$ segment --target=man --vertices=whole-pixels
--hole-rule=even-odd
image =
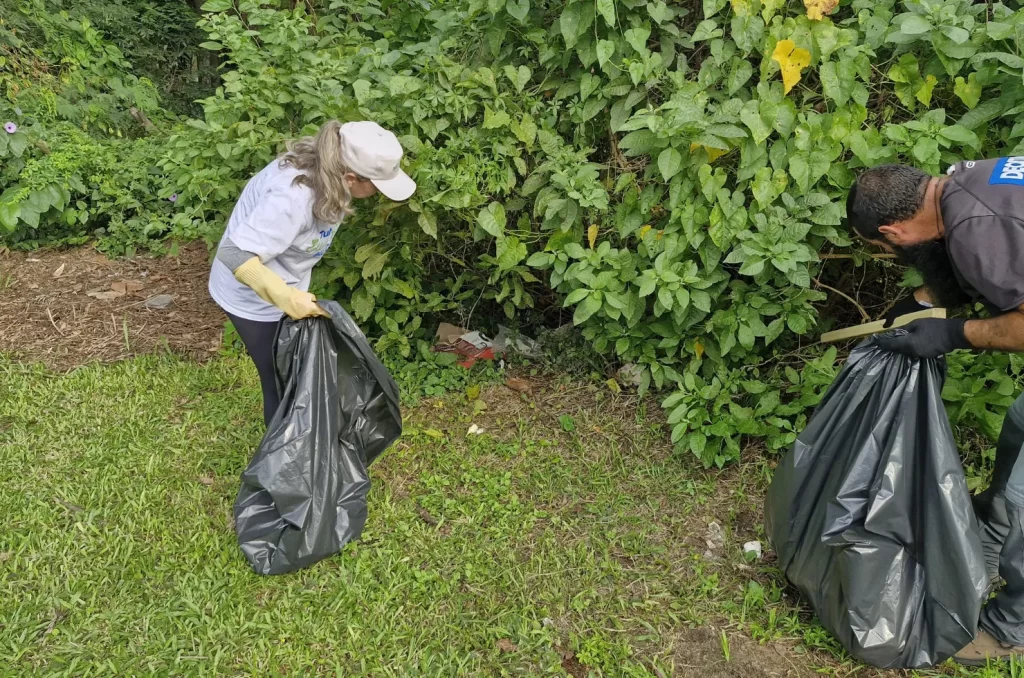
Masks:
[[[921,271],[925,286],[895,308],[889,318],[936,305],[952,308],[969,301],[981,302],[989,309],[991,318],[965,320],[961,318],[916,320],[902,331],[878,339],[887,348],[921,358],[934,358],[957,349],[995,350],[1024,352],[1024,156],[957,163],[945,177],[937,178],[910,167],[897,165],[880,166],[862,173],[851,190],[847,202],[848,221],[855,234],[887,250]],[[956,656],[957,662],[981,666],[989,659],[1024,659],[1024,459],[1020,454],[1024,441],[1024,395],[1010,407],[999,439],[991,488],[976,498],[975,507],[982,524],[990,570],[998,563],[998,575],[1007,583],[982,611],[979,636]]]

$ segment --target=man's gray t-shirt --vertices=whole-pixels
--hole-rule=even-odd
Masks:
[[[961,286],[975,301],[983,301],[1003,311],[1015,309],[1024,304],[1024,157],[1009,157],[989,160],[959,162],[952,167],[940,199],[940,204],[948,250]]]
[[[245,252],[252,253],[290,286],[308,291],[312,269],[329,247],[337,230],[337,224],[329,224],[316,220],[312,215],[313,193],[308,186],[293,183],[300,171],[290,166],[283,166],[275,159],[248,182],[233,210],[222,240]],[[258,296],[252,289],[238,281],[225,263],[219,258],[214,260],[209,281],[209,291],[214,300],[226,311],[241,318],[257,321],[277,321],[284,315],[281,311]]]

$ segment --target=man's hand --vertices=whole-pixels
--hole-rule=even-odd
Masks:
[[[927,310],[933,306],[923,304],[914,296],[912,295],[903,299],[893,306],[886,314],[884,318],[885,322],[884,327],[889,328],[892,326],[896,319],[902,316],[918,312]]]
[[[878,337],[877,344],[884,349],[905,354],[915,358],[936,358],[954,350],[971,348],[964,331],[965,319],[923,319],[917,320],[904,327]]]

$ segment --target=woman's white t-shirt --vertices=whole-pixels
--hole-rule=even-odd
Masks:
[[[289,166],[282,167],[276,158],[248,182],[233,210],[222,240],[229,239],[235,247],[255,255],[290,286],[308,291],[312,269],[330,246],[338,227],[315,219],[312,213],[313,193],[309,186],[292,184],[301,171]],[[252,289],[238,281],[222,261],[215,259],[210,275],[209,292],[218,305],[226,311],[241,318],[257,321],[277,321],[284,315],[281,311],[258,296]]]

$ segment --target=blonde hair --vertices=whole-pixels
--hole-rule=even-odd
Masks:
[[[293,180],[293,184],[307,185],[313,192],[314,196],[312,211],[315,219],[328,223],[337,223],[353,212],[352,197],[345,175],[351,171],[342,159],[341,123],[335,119],[323,124],[316,135],[290,141],[287,145],[287,151],[278,157],[282,166],[291,166],[304,172]]]

